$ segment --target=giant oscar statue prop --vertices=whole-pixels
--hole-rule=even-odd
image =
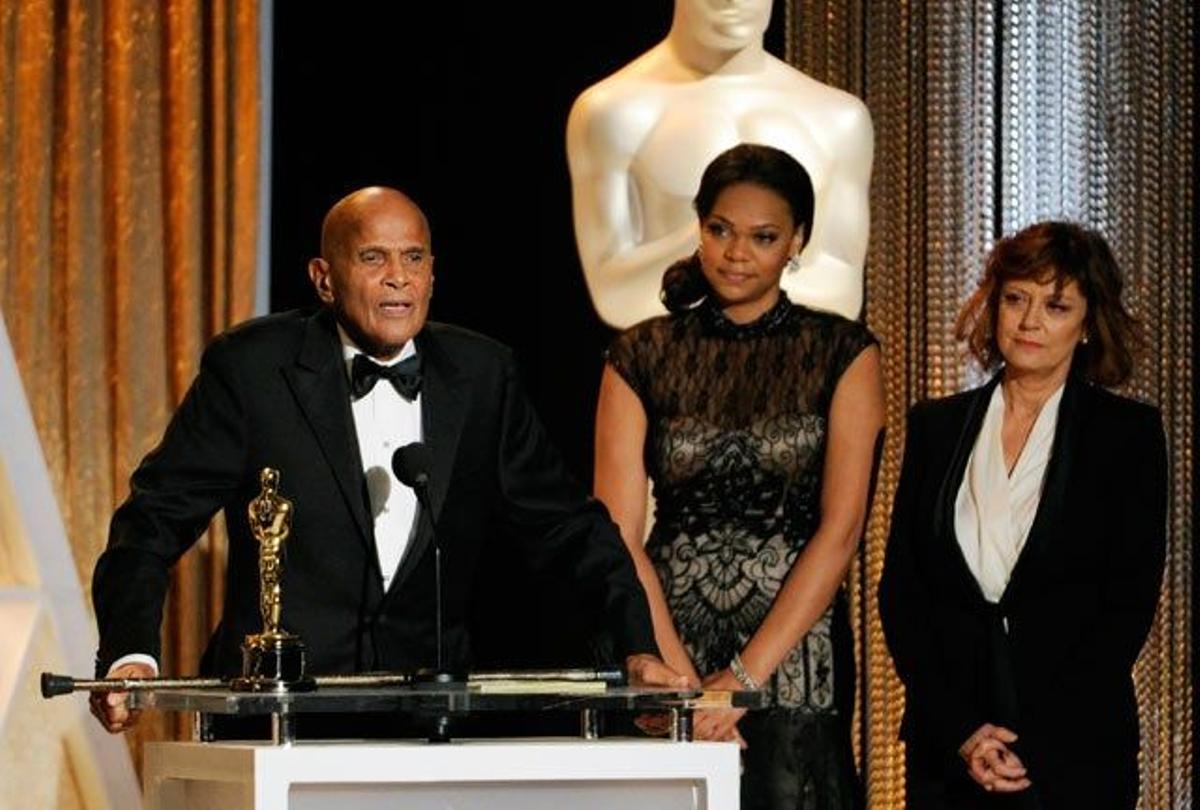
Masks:
[[[241,691],[297,691],[315,688],[315,683],[306,674],[306,647],[301,639],[281,627],[282,601],[283,546],[290,533],[293,504],[278,493],[280,474],[273,468],[264,468],[260,473],[261,492],[248,505],[249,524],[259,546],[260,606],[263,628],[261,633],[248,635],[243,644],[243,676],[233,681],[233,689]]]
[[[770,19],[771,0],[676,0],[671,28],[664,41],[578,96],[568,120],[567,149],[572,183],[574,224],[578,250],[592,300],[601,319],[620,329],[665,311],[657,297],[664,269],[697,249],[699,235],[691,202],[704,169],[716,155],[741,142],[757,142],[784,150],[803,164],[811,177],[816,197],[814,226],[794,272],[786,273],[781,284],[792,301],[856,319],[863,302],[863,269],[869,234],[868,190],[873,158],[873,130],[868,110],[858,98],[811,78],[764,51],[763,35]]]

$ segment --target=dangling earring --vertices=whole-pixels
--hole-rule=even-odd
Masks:
[[[801,265],[800,260],[799,253],[794,253],[788,260],[785,266],[785,271],[788,273],[794,273],[799,270]]]
[[[1080,342],[1084,345],[1087,345],[1089,341],[1089,336],[1085,333],[1082,337]]]

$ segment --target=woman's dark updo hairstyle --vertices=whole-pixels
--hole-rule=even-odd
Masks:
[[[811,236],[814,212],[814,193],[810,177],[802,165],[786,152],[766,145],[743,143],[721,153],[709,163],[704,172],[693,205],[701,222],[709,216],[720,193],[730,186],[746,183],[762,187],[777,194],[789,205],[794,225],[802,228],[805,242]],[[676,262],[664,272],[660,297],[669,312],[677,312],[692,308],[712,291],[702,273],[698,252]]]
[[[1138,324],[1121,301],[1123,282],[1121,270],[1106,241],[1099,233],[1070,222],[1044,221],[1029,226],[997,243],[987,259],[982,283],[965,304],[957,319],[955,333],[984,370],[993,369],[1004,361],[995,334],[1002,287],[1009,280],[1030,280],[1042,284],[1053,281],[1059,290],[1069,282],[1075,282],[1087,303],[1083,332],[1088,341],[1076,346],[1071,369],[1090,382],[1111,387],[1127,382],[1133,368],[1132,349],[1136,347]]]

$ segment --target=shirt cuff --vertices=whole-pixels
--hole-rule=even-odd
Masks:
[[[152,656],[138,653],[133,653],[125,655],[113,662],[109,669],[106,677],[110,677],[115,670],[127,664],[136,663],[144,664],[148,666],[152,669],[152,673],[151,677],[157,677],[159,673],[158,663]]]

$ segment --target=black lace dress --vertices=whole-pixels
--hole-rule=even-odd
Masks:
[[[653,482],[656,510],[647,551],[659,574],[676,627],[701,676],[723,669],[761,624],[797,556],[819,525],[827,418],[834,389],[844,370],[875,338],[857,322],[796,306],[782,296],[778,304],[752,324],[735,325],[714,305],[706,302],[687,312],[646,321],[619,335],[610,348],[607,359],[639,396],[648,415],[647,468]],[[783,662],[767,685],[773,709],[749,713],[738,725],[749,746],[744,756],[743,808],[846,808],[859,806],[860,792],[850,748],[849,724],[853,701],[853,642],[841,594]]]

